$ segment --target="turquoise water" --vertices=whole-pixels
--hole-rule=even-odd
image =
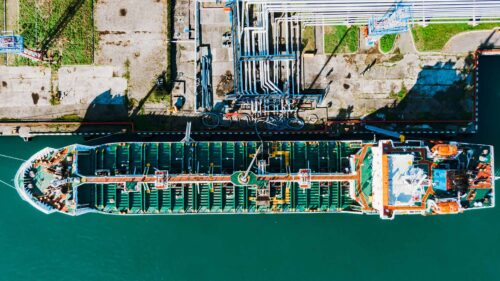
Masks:
[[[361,216],[342,214],[270,215],[223,215],[118,217],[90,214],[78,217],[42,214],[20,199],[13,189],[0,183],[0,280],[198,280],[350,280],[498,280],[500,275],[500,208],[468,212],[457,216],[411,217],[398,216],[394,221],[382,221],[376,216]],[[466,140],[494,144],[500,152],[500,133],[498,108],[500,104],[500,83],[497,69],[500,64],[500,56],[481,61],[481,74],[480,125],[479,134]],[[0,138],[0,153],[26,159],[33,153],[46,146],[58,147],[83,140],[73,137],[61,138],[38,138],[27,144],[16,138]],[[20,162],[0,157],[0,179],[11,182]]]

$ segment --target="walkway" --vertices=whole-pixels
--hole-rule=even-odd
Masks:
[[[86,177],[82,178],[82,182],[87,183],[118,183],[135,182],[152,183],[156,182],[157,177],[153,176],[104,176],[102,177],[96,176]],[[218,175],[214,176],[206,175],[193,174],[191,175],[176,175],[169,177],[167,182],[172,183],[194,183],[209,182],[216,183],[231,182],[231,175]],[[311,177],[311,181],[316,182],[328,182],[343,181],[358,180],[358,174],[313,174]],[[278,174],[274,175],[270,174],[268,175],[257,175],[257,180],[261,181],[284,182],[290,182],[288,181],[298,182],[302,179],[297,175],[290,175]]]
[[[450,39],[447,43],[443,49],[443,53],[464,53],[473,52],[481,47],[485,49],[491,49],[496,47],[500,47],[500,29],[495,29],[497,30],[473,31],[458,34]]]
[[[415,47],[411,31],[408,31],[403,33],[399,34],[399,38],[396,42],[396,46],[402,54],[417,54],[418,52],[416,48]]]
[[[6,30],[9,31],[14,31],[15,33],[19,32],[18,29],[19,7],[19,1],[17,0],[6,0],[6,5],[7,21]],[[7,65],[11,65],[14,64],[15,56],[16,55],[8,54],[7,57]],[[2,5],[4,4],[2,0]]]

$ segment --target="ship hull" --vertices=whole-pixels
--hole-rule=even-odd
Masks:
[[[417,141],[404,144],[395,144],[389,141],[382,141],[377,143],[357,141],[282,142],[162,142],[148,143],[140,142],[112,143],[95,146],[72,145],[59,149],[47,148],[34,155],[21,166],[16,176],[16,187],[21,197],[43,213],[59,212],[73,216],[88,213],[119,215],[243,214],[270,213],[332,213],[375,214],[387,219],[393,218],[395,214],[423,214],[458,213],[472,209],[489,208],[494,206],[493,147],[484,145],[452,144],[461,152],[441,161],[446,167],[456,162],[460,165],[450,170],[450,175],[465,181],[469,167],[465,167],[462,152],[485,159],[472,164],[479,165],[480,175],[466,195],[468,201],[460,199],[466,187],[456,187],[457,191],[452,190],[435,192],[439,184],[429,180],[435,173],[431,164],[435,156],[431,150],[432,145]],[[402,175],[391,173],[381,159],[386,159],[396,166],[400,158],[415,162],[400,168],[408,170],[404,176],[409,178],[420,176],[420,185],[409,185],[394,193],[398,186],[391,186],[390,181],[396,182]],[[453,195],[459,198],[453,202],[442,200]],[[388,180],[380,176],[380,172],[395,178]]]

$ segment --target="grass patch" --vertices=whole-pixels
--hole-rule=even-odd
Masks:
[[[61,121],[74,122],[78,122],[82,121],[82,118],[77,114],[68,114],[64,115],[55,119],[55,121]]]
[[[454,36],[462,32],[477,30],[491,30],[495,28],[500,26],[500,23],[485,23],[474,26],[464,23],[459,23],[455,24],[430,24],[425,27],[419,26],[415,26],[412,28],[412,32],[414,39],[416,48],[420,51],[441,51],[447,42]]]
[[[130,82],[130,65],[131,63],[129,59],[127,58],[124,64],[125,70],[124,75],[123,73],[123,78],[125,78],[129,84]]]
[[[306,26],[303,31],[302,34],[302,47],[304,52],[313,52],[316,50],[315,35],[315,28],[312,26]]]
[[[4,15],[6,11],[4,6],[4,1],[0,1],[0,28],[3,32],[4,28],[4,23],[5,25],[4,19]]]
[[[170,98],[171,96],[169,92],[165,89],[161,89],[158,87],[156,87],[148,98],[147,101],[147,102],[152,103],[163,103],[167,102],[170,106]]]
[[[387,53],[391,52],[394,47],[394,44],[397,38],[397,34],[388,34],[383,36],[382,36],[379,43],[380,49],[383,53]]]
[[[348,26],[327,26],[324,30],[325,49],[325,53],[353,53],[358,50],[359,42],[359,28],[356,26],[346,27]]]
[[[402,87],[400,91],[396,93],[397,92],[391,91],[390,95],[390,99],[391,98],[395,99],[398,103],[402,101],[407,95],[408,94],[408,90],[404,84],[402,84]]]
[[[392,56],[387,61],[387,62],[394,63],[401,61],[403,58],[404,60],[404,55],[400,52],[399,48],[396,48],[394,51]]]
[[[0,30],[4,31],[4,23],[5,25],[4,19],[4,15],[6,12],[6,10],[4,8],[4,1],[0,1]],[[5,54],[0,54],[0,65],[4,65],[6,62],[7,55]]]
[[[137,99],[133,98],[129,98],[127,94],[125,99],[127,110],[129,111],[133,110],[133,108],[137,106],[139,102]]]
[[[25,0],[19,0],[20,13],[19,24],[20,28],[20,32],[24,37],[26,46],[33,49],[41,49],[44,42],[50,42],[47,46],[47,54],[62,64],[93,64],[94,38],[95,30],[93,20],[93,0],[82,0],[81,6],[77,5],[73,7],[74,0],[53,0],[49,1]],[[35,64],[27,59],[19,58],[16,64],[20,65],[25,64]],[[54,32],[58,26],[62,26],[59,32]],[[63,19],[68,19],[65,23]]]
[[[51,94],[50,98],[49,103],[54,106],[59,105],[60,105],[60,97],[56,94],[52,93],[54,94]]]

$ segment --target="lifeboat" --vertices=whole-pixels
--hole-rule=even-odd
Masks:
[[[460,206],[458,202],[454,201],[449,201],[451,202],[441,202],[434,204],[436,205],[432,208],[435,213],[440,214],[455,214],[460,212]]]
[[[446,144],[436,144],[432,149],[432,151],[436,156],[443,157],[447,158],[456,156],[458,153],[458,148],[456,145]]]

